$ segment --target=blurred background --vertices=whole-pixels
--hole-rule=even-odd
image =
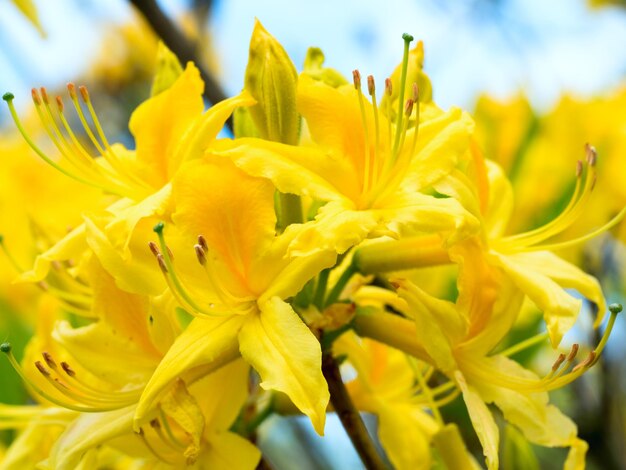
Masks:
[[[563,236],[573,238],[603,224],[626,203],[626,17],[626,1],[544,0],[391,0],[383,3],[370,0],[320,0],[316,2],[239,0],[166,0],[162,1],[82,0],[34,1],[36,15],[28,10],[28,2],[0,0],[0,92],[13,91],[16,105],[21,113],[30,114],[30,88],[41,86],[60,94],[68,81],[87,85],[110,140],[133,144],[126,126],[132,109],[148,97],[156,61],[157,34],[168,37],[182,61],[193,58],[215,83],[208,87],[207,100],[233,95],[242,88],[249,40],[255,17],[281,42],[299,69],[309,46],[318,46],[325,52],[326,64],[347,76],[356,68],[381,82],[401,60],[403,31],[425,42],[425,70],[433,81],[435,101],[442,107],[460,106],[476,116],[477,138],[487,157],[498,161],[510,175],[516,194],[516,214],[511,224],[514,230],[530,229],[552,218],[563,208],[573,187],[575,160],[582,157],[585,141],[597,146],[600,158],[598,187],[588,214]],[[600,367],[552,399],[579,423],[580,436],[590,442],[589,469],[626,469],[626,360],[624,321],[621,317]],[[350,444],[335,420],[327,429],[327,440],[319,440],[305,420],[273,417],[260,428],[259,441],[274,468],[333,468],[360,468]],[[625,228],[617,227],[592,241],[562,254],[599,277],[611,302],[624,300]],[[9,227],[17,204],[8,172],[15,159],[35,159],[31,152],[15,143],[9,112],[1,107],[0,122],[0,224]],[[0,332],[11,337],[18,353],[33,329],[25,318],[34,313],[23,310],[29,295],[27,288],[9,285],[10,274],[2,274]],[[503,461],[507,468],[560,468],[563,452],[526,447],[511,431],[504,434]],[[27,398],[20,383],[9,379],[5,362],[0,362],[0,403],[23,403]],[[590,306],[563,347],[574,341],[594,344],[601,333],[590,332]],[[461,403],[457,400],[444,410],[450,416],[465,422],[464,435],[471,449],[481,454]],[[554,355],[536,348],[515,359],[541,366]],[[520,338],[542,330],[535,316],[517,326]],[[38,205],[31,192],[32,181],[26,177],[21,183],[25,204]],[[531,451],[523,467],[515,467],[519,454]],[[59,197],[67,196],[62,188],[56,190]]]

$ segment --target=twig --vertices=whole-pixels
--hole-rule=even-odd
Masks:
[[[358,411],[354,406],[349,396],[341,377],[337,363],[330,352],[324,352],[322,358],[322,372],[328,384],[330,393],[330,400],[345,430],[353,444],[366,469],[371,470],[385,470],[386,468],[371,439]]]
[[[200,62],[197,56],[195,47],[179,30],[176,26],[163,12],[159,7],[155,0],[129,0],[144,17],[148,23],[165,44],[179,59],[183,64],[189,61],[193,61],[198,68],[201,76],[205,84],[204,95],[213,105],[227,98],[216,80],[206,69]],[[232,122],[229,118],[227,125],[232,132]]]

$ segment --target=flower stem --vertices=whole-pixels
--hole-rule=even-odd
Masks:
[[[371,439],[358,411],[355,407],[351,400],[341,377],[338,366],[329,350],[322,355],[322,372],[328,384],[330,393],[330,400],[345,430],[354,446],[366,469],[371,470],[383,470],[387,468],[377,451]]]

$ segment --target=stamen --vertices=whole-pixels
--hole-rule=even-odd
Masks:
[[[402,128],[403,115],[404,97],[408,67],[409,51],[409,44],[413,41],[413,37],[405,32],[402,36],[404,43],[404,48],[399,96],[398,98],[399,106],[398,113],[396,119],[396,134],[392,154],[392,160],[396,160],[395,159],[399,150],[400,136],[397,131]]]
[[[172,449],[178,452],[184,451],[186,447],[178,442],[180,441],[175,441],[171,439],[165,434],[163,432],[159,419],[154,418],[151,422],[150,420],[150,425],[160,439],[167,445]]]
[[[65,169],[45,154],[35,143],[26,132],[18,116],[13,103],[14,95],[10,93],[4,93],[3,98],[7,103],[11,116],[18,130],[26,142],[37,155],[48,164],[66,176],[86,185],[96,187],[107,192],[108,192],[122,196],[123,194],[113,188],[103,186],[98,183],[88,180]],[[35,98],[36,107],[38,110],[41,104],[41,99]]]
[[[152,241],[151,240],[148,244],[150,250],[154,256],[158,256],[160,253],[156,243]]]
[[[198,243],[206,253],[209,250],[207,242],[204,236],[202,235],[197,236]]]
[[[375,89],[374,76],[370,75],[367,77],[368,83],[368,90],[371,100],[375,124],[375,137],[374,160],[374,167],[372,170],[372,185],[376,185],[378,178],[380,170],[381,171],[383,162],[379,161],[380,130],[378,110]]]
[[[551,369],[553,373],[557,371],[566,359],[566,355],[563,353],[561,353],[553,364]]]
[[[49,368],[56,370],[57,369],[57,365],[55,361],[54,361],[52,357],[48,352],[44,351],[43,353],[42,351],[42,356],[44,359]]]
[[[166,458],[158,452],[156,450],[149,442],[145,435],[145,434],[142,428],[139,428],[139,431],[136,433],[140,438],[149,451],[154,455],[157,459],[174,466],[176,466],[177,462]]]
[[[195,253],[199,263],[203,266],[205,266],[207,262],[207,260],[205,252],[199,244],[195,244],[194,247]]]
[[[392,138],[391,121],[392,117],[391,112],[391,105],[392,87],[392,83],[390,78],[385,78],[385,93],[387,98],[386,101],[386,109],[385,111],[387,116],[387,120],[388,142],[391,147]]]
[[[363,172],[363,192],[368,192],[370,185],[370,174],[371,162],[369,132],[364,103],[363,95],[361,91],[361,78],[359,70],[353,70],[353,80],[355,88],[357,92],[362,123],[364,134],[364,146],[365,158]]]
[[[207,314],[210,314],[197,304],[182,285],[175,272],[170,254],[171,252],[165,242],[163,231],[165,224],[162,222],[158,222],[153,229],[158,236],[161,252],[156,256],[160,267],[166,278],[166,281],[171,280],[170,288],[174,294],[178,293],[181,299],[196,312]]]
[[[415,110],[416,114],[415,119],[415,125],[413,131],[413,138],[410,155],[412,156],[415,155],[415,151],[417,144],[417,140],[419,131],[420,115],[419,90],[417,83],[413,83],[413,96],[412,98],[415,105]]]

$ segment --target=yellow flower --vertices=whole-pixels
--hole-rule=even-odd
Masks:
[[[86,88],[68,85],[70,96],[84,130],[99,155],[95,157],[80,143],[65,117],[63,101],[59,97],[54,103],[43,88],[39,91],[33,89],[33,100],[46,130],[60,154],[59,160],[51,158],[27,135],[15,112],[12,95],[8,93],[4,95],[17,126],[28,143],[41,158],[64,174],[80,182],[118,196],[118,200],[107,208],[110,218],[105,231],[115,245],[123,250],[126,257],[130,255],[127,248],[132,232],[139,221],[154,214],[167,215],[171,187],[170,182],[182,163],[201,156],[206,147],[213,141],[234,109],[239,106],[247,106],[254,102],[246,93],[219,103],[205,112],[202,94],[204,86],[197,68],[190,62],[186,68],[170,87],[142,103],[131,116],[129,127],[135,138],[136,150],[128,150],[120,144],[110,145],[104,134]],[[84,226],[80,226],[50,250],[39,256],[32,272],[25,274],[24,279],[31,281],[41,280],[47,274],[51,260],[66,260],[68,252],[76,253],[84,243]],[[89,126],[85,110],[94,123],[93,128]]]
[[[289,248],[291,253],[304,255],[329,249],[342,253],[365,238],[386,234],[397,236],[405,229],[448,233],[460,238],[475,228],[475,219],[452,198],[437,198],[427,193],[428,188],[452,170],[461,156],[467,151],[472,127],[471,119],[458,109],[443,112],[430,102],[421,103],[416,84],[411,98],[404,102],[409,56],[407,37],[402,74],[398,73],[398,110],[394,123],[391,108],[392,98],[388,98],[378,107],[373,79],[368,77],[368,89],[373,101],[367,103],[361,91],[360,75],[355,71],[355,88],[347,85],[336,88],[303,74],[298,78],[297,107],[308,125],[315,147],[299,147],[252,139],[223,140],[209,153],[230,158],[239,167],[251,175],[269,178],[281,192],[307,196],[327,202],[319,211],[314,223],[307,224]],[[392,81],[388,80],[385,93],[391,94]]]
[[[177,339],[164,357],[142,395],[136,416],[137,424],[145,422],[153,411],[156,401],[173,381],[182,374],[207,374],[240,355],[260,373],[263,388],[285,392],[302,412],[310,417],[316,430],[321,434],[324,428],[325,412],[329,397],[326,383],[321,372],[321,351],[319,342],[285,299],[293,296],[318,272],[334,263],[336,254],[328,252],[306,257],[286,258],[287,248],[298,232],[299,226],[289,227],[280,237],[275,234],[274,187],[268,180],[248,176],[227,160],[212,161],[204,159],[186,164],[173,181],[173,194],[176,210],[172,217],[176,226],[186,234],[203,234],[195,248],[201,266],[187,267],[183,264],[175,269],[164,241],[160,226],[161,252],[157,256],[173,293],[187,310],[196,316]],[[185,270],[190,273],[184,287]]]

